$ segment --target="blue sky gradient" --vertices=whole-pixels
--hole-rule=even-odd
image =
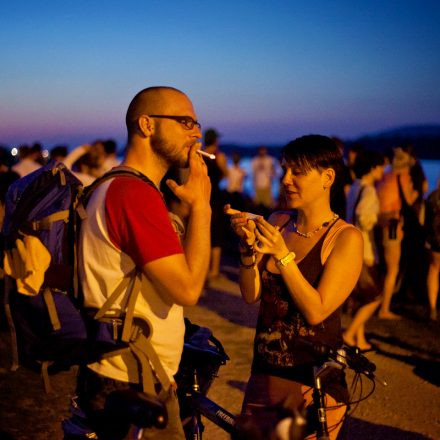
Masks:
[[[223,135],[222,142],[248,144],[282,144],[296,136],[312,132],[350,138],[370,132],[407,124],[440,123],[440,1],[324,1],[304,2],[289,0],[218,1],[204,0],[170,1],[147,0],[109,1],[42,1],[2,2],[0,8],[0,143],[9,145],[37,141],[49,146],[60,143],[72,146],[102,137],[115,137],[121,146],[125,137],[124,116],[131,98],[142,88],[153,85],[172,85],[186,92],[193,100],[199,119],[204,127],[216,127]]]

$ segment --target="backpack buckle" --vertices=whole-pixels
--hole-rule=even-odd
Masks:
[[[119,329],[122,325],[122,320],[120,319],[113,318],[110,320],[111,326],[112,324],[113,338],[114,340],[118,340],[119,338]]]

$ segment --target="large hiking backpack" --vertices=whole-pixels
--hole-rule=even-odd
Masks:
[[[33,368],[41,369],[46,390],[50,392],[49,372],[67,368],[73,365],[84,365],[98,360],[116,350],[130,350],[142,367],[138,372],[145,391],[154,394],[153,371],[165,391],[169,388],[169,381],[154,350],[148,340],[150,332],[149,324],[134,316],[134,308],[140,288],[140,274],[135,271],[123,279],[100,309],[88,310],[84,309],[78,282],[76,266],[76,242],[81,221],[86,215],[84,207],[94,190],[104,181],[119,176],[135,176],[154,186],[148,178],[135,170],[124,167],[111,171],[84,189],[80,181],[61,163],[53,161],[12,184],[6,197],[3,231],[5,243],[4,271],[8,276],[5,280],[5,308],[11,331],[13,370],[20,364]],[[124,294],[128,308],[121,311],[112,311],[112,305]]]

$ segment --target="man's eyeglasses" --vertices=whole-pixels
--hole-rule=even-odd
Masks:
[[[171,119],[176,121],[182,124],[186,129],[191,130],[196,126],[200,129],[201,129],[201,124],[196,120],[189,116],[184,116],[164,115],[148,115],[149,117]]]

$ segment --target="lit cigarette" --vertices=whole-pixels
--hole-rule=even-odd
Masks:
[[[207,157],[211,159],[215,159],[217,157],[213,154],[211,154],[204,152],[206,151],[200,150],[196,150],[196,152],[203,156]]]

